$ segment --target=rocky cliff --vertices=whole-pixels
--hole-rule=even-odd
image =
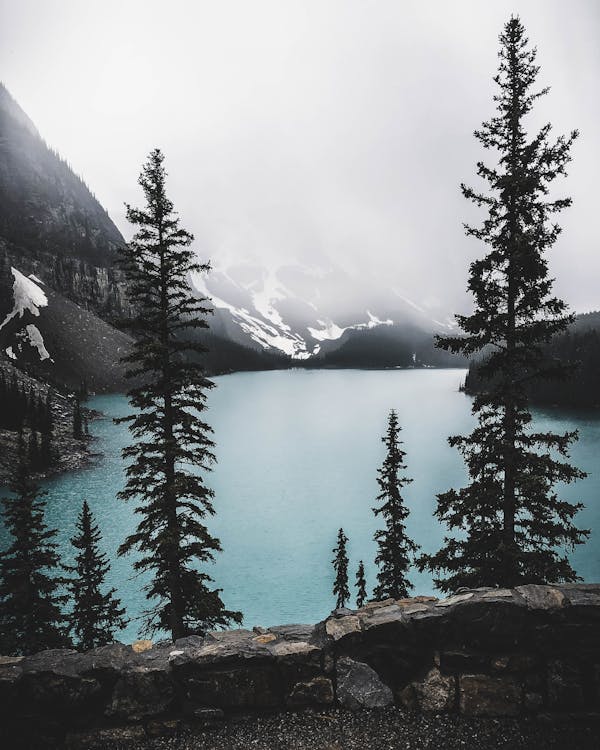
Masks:
[[[600,710],[600,585],[569,584],[552,586],[528,585],[510,589],[482,589],[463,591],[443,601],[427,597],[369,603],[359,611],[339,610],[319,625],[289,625],[212,633],[155,644],[140,641],[132,647],[117,643],[84,653],[65,650],[46,651],[26,658],[6,657],[0,659],[0,727],[10,748],[19,740],[32,747],[41,742],[60,743],[67,737],[70,748],[90,748],[99,734],[105,739],[150,736],[177,731],[182,725],[199,726],[242,714],[293,711],[307,707],[326,709],[337,705],[349,710],[382,708],[395,704],[417,712],[453,713],[476,717],[597,715]]]
[[[28,273],[33,273],[75,302],[98,312],[117,313],[123,296],[112,269],[117,249],[125,241],[106,212],[82,180],[58,154],[48,147],[29,118],[11,96],[5,87],[0,84],[0,252],[10,263],[19,265]]]

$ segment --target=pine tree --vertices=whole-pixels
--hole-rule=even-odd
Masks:
[[[477,174],[488,183],[484,193],[462,185],[463,195],[488,212],[481,227],[466,227],[466,232],[489,246],[487,254],[470,266],[469,287],[475,298],[475,312],[469,316],[456,316],[464,335],[439,339],[441,348],[471,356],[485,349],[485,360],[478,373],[485,381],[484,391],[475,397],[472,409],[479,422],[471,434],[448,439],[465,457],[471,484],[459,490],[452,489],[438,496],[437,517],[451,529],[462,530],[460,538],[445,538],[445,546],[436,554],[423,556],[421,564],[440,575],[435,584],[444,591],[454,591],[457,587],[571,581],[577,578],[563,551],[583,542],[588,533],[575,528],[573,518],[582,505],[561,500],[554,489],[556,482],[569,483],[584,475],[568,463],[568,450],[577,433],[538,432],[531,424],[527,392],[531,384],[561,372],[561,368],[544,360],[543,347],[571,321],[565,303],[553,296],[545,254],[555,242],[561,230],[551,217],[571,204],[570,198],[549,198],[549,186],[557,176],[563,175],[577,131],[549,142],[550,123],[543,126],[532,138],[528,138],[524,119],[547,89],[536,91],[536,50],[530,47],[519,18],[511,18],[500,37],[500,63],[497,77],[496,114],[474,134],[484,147],[499,155],[496,166],[477,165]]]
[[[116,596],[114,588],[102,593],[110,566],[106,555],[100,551],[101,534],[89,508],[87,501],[84,501],[76,526],[77,534],[70,541],[76,551],[75,566],[64,566],[68,572],[76,575],[67,582],[74,608],[68,617],[78,648],[85,650],[112,643],[115,631],[126,627],[125,610]]]
[[[5,654],[26,655],[50,648],[66,647],[70,645],[61,608],[66,598],[58,592],[63,579],[55,573],[60,567],[55,538],[57,531],[48,529],[44,521],[45,504],[44,495],[30,477],[32,473],[24,460],[24,446],[20,440],[19,461],[9,488],[14,495],[3,499],[5,525],[12,538],[10,545],[0,556],[0,652]]]
[[[341,527],[338,532],[337,545],[333,550],[334,558],[332,561],[335,573],[335,579],[333,587],[333,593],[336,598],[336,608],[341,608],[345,606],[350,597],[348,581],[348,564],[349,562],[346,550],[346,544],[348,540]]]
[[[357,591],[356,602],[357,608],[361,608],[367,599],[366,584],[364,566],[362,559],[359,563],[356,575],[356,587]]]
[[[378,472],[377,482],[381,491],[376,500],[382,504],[373,510],[376,515],[381,515],[385,522],[385,528],[376,532],[374,538],[378,545],[378,551],[375,561],[379,568],[377,576],[378,583],[374,590],[375,599],[398,598],[406,597],[412,586],[406,576],[418,547],[407,535],[405,522],[409,514],[401,494],[402,488],[413,481],[399,474],[406,469],[404,462],[405,453],[401,448],[399,438],[400,428],[395,410],[389,412],[387,431],[382,440],[386,448],[386,456]]]
[[[83,437],[82,416],[81,411],[80,401],[79,397],[75,397],[74,401],[73,414],[73,436],[77,439],[81,440]]]
[[[40,453],[37,433],[33,430],[31,430],[29,435],[28,448],[28,461],[31,469],[35,472],[39,471],[41,468]]]
[[[136,550],[142,555],[134,564],[135,569],[153,574],[145,593],[153,605],[147,614],[150,629],[169,630],[173,639],[241,621],[241,613],[225,609],[218,589],[210,589],[211,577],[197,567],[210,561],[221,548],[219,540],[211,535],[203,522],[206,516],[214,514],[212,491],[205,485],[203,477],[214,461],[211,427],[202,419],[208,390],[214,386],[194,359],[206,351],[193,334],[207,327],[205,299],[194,297],[189,284],[190,275],[210,270],[208,264],[200,265],[189,247],[194,237],[179,226],[179,220],[165,191],[165,173],[162,153],[157,149],[150,154],[139,179],[147,204],[143,210],[127,206],[127,219],[139,228],[131,243],[122,250],[122,266],[127,282],[129,299],[137,314],[127,322],[135,337],[133,351],[125,360],[131,366],[127,375],[136,382],[127,395],[136,412],[125,418],[135,442],[122,453],[128,462],[126,487],[120,494],[121,499],[138,501],[136,512],[142,517],[136,531],[120,546],[120,555]]]

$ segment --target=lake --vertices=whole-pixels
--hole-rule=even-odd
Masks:
[[[436,493],[464,484],[466,474],[458,452],[447,445],[447,435],[467,432],[473,424],[469,397],[459,392],[465,370],[365,370],[299,370],[233,374],[216,378],[217,387],[210,393],[208,419],[215,432],[217,463],[207,482],[214,490],[217,515],[207,522],[212,533],[220,538],[224,549],[210,569],[227,607],[243,611],[245,627],[293,622],[315,622],[325,617],[333,607],[331,557],[340,525],[349,538],[351,584],[360,558],[364,560],[369,588],[375,584],[373,535],[378,525],[371,510],[377,493],[376,473],[385,452],[381,440],[389,408],[399,412],[409,477],[414,479],[404,493],[411,512],[407,530],[426,552],[438,550],[444,531],[433,517]],[[111,418],[128,413],[127,400],[118,394],[93,397],[88,404],[105,415],[89,425],[100,456],[87,468],[43,482],[48,495],[47,522],[58,529],[63,559],[69,562],[73,555],[68,541],[83,498],[87,499],[103,533],[104,548],[113,561],[110,581],[126,604],[132,622],[118,637],[127,643],[144,634],[138,617],[144,608],[143,578],[132,576],[132,557],[115,558],[116,549],[134,525],[133,506],[115,498],[124,481],[120,450],[130,441],[126,426],[115,426]],[[579,526],[594,529],[590,540],[571,556],[576,570],[586,581],[600,581],[600,474],[597,470],[600,451],[600,415],[548,409],[535,411],[536,427],[561,431],[579,429],[580,440],[571,453],[576,464],[591,475],[563,492],[570,499],[580,499],[587,505],[577,518]],[[430,575],[412,572],[415,593],[434,594]]]

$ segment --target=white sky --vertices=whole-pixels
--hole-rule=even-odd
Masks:
[[[0,77],[46,138],[79,172],[128,237],[122,202],[140,203],[136,179],[146,154],[157,145],[166,153],[171,195],[186,227],[196,234],[196,246],[218,266],[251,258],[270,266],[294,259],[325,267],[330,261],[399,289],[417,302],[464,308],[468,261],[482,252],[475,241],[463,237],[462,222],[473,215],[458,189],[460,180],[473,181],[475,160],[481,155],[471,132],[492,112],[492,79],[497,63],[497,36],[511,13],[518,12],[539,52],[540,84],[551,83],[552,91],[540,104],[540,118],[552,120],[557,134],[577,126],[582,132],[565,187],[576,203],[563,217],[564,234],[550,258],[559,293],[578,311],[600,308],[600,251],[596,218],[598,199],[596,173],[600,158],[600,43],[600,3],[595,0],[429,0],[233,0],[155,2],[150,0],[0,0]]]

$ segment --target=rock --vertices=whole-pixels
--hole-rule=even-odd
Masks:
[[[507,598],[512,598],[513,594],[512,590],[508,589],[494,589],[483,592],[485,593],[480,594],[482,599]]]
[[[273,633],[266,633],[253,637],[253,641],[257,643],[264,644],[277,640],[277,636]]]
[[[460,604],[473,598],[475,593],[470,592],[468,593],[458,594],[437,602],[435,605],[437,607],[449,607],[458,604]]]
[[[412,682],[401,693],[402,701],[408,709],[430,712],[447,712],[453,710],[455,699],[455,679],[441,674],[435,666],[425,676],[422,680]]]
[[[81,654],[74,660],[79,673],[96,677],[102,681],[109,680],[119,675],[127,665],[132,663],[135,655],[131,647],[121,643],[117,642],[96,648]]]
[[[308,624],[290,624],[288,625],[281,625],[268,628],[268,632],[272,633],[281,638],[288,640],[310,641],[315,630],[314,625]]]
[[[192,702],[201,706],[211,706],[222,709],[272,709],[281,705],[284,699],[280,675],[274,661],[261,660],[246,666],[240,663],[227,668],[206,668],[189,674],[184,681],[184,687],[187,695]]]
[[[516,587],[516,591],[520,593],[524,598],[528,608],[534,610],[547,610],[560,609],[565,602],[565,596],[559,589],[545,585],[529,584]]]
[[[36,711],[57,721],[64,721],[68,727],[76,724],[87,714],[94,711],[102,698],[102,687],[96,678],[81,674],[79,670],[80,655],[76,651],[67,649],[51,649],[25,658],[19,665],[22,670],[19,686],[23,705],[36,705]]]
[[[141,653],[148,650],[153,648],[153,642],[150,640],[143,639],[135,641],[132,645],[132,650],[136,653]]]
[[[355,615],[352,615],[338,619],[329,618],[326,622],[325,629],[327,634],[337,641],[349,635],[360,632],[361,628],[359,617]]]
[[[367,631],[371,629],[389,625],[397,625],[403,622],[403,609],[395,603],[377,609],[371,613],[361,618],[363,630]]]
[[[341,607],[332,611],[330,616],[336,618],[346,617],[346,616],[355,614],[355,611],[349,608],[345,607]]]
[[[430,607],[424,604],[415,603],[417,604],[402,605],[402,611],[405,616],[409,616],[417,613],[430,611]]]
[[[286,700],[286,704],[290,707],[318,706],[331,705],[334,701],[334,692],[331,680],[323,676],[318,676],[307,682],[300,682],[295,684]]]
[[[492,659],[491,663],[491,667],[494,672],[517,673],[524,673],[529,672],[537,667],[539,661],[534,654],[515,653],[498,656]]]
[[[357,710],[361,708],[382,708],[393,704],[393,694],[389,687],[383,683],[376,672],[367,664],[355,661],[348,657],[342,657],[337,660],[336,670],[337,678],[337,699],[342,706],[351,710]]]
[[[578,663],[568,660],[551,660],[547,667],[547,690],[549,707],[560,712],[582,710],[585,706],[585,699],[583,687],[584,682],[581,667]]]
[[[177,650],[196,649],[201,648],[205,641],[205,636],[191,635],[176,640],[172,645],[172,649]],[[172,644],[168,643],[165,646]]]
[[[519,713],[521,701],[521,689],[513,677],[493,677],[485,675],[461,675],[459,679],[459,701],[461,713],[474,716],[514,716]]]
[[[106,712],[107,716],[124,719],[131,721],[137,721],[162,714],[167,710],[173,701],[175,694],[174,683],[168,668],[152,668],[141,666],[137,666],[126,670],[122,673],[114,688],[111,703]]]
[[[442,672],[446,674],[475,673],[485,673],[489,671],[490,665],[490,656],[484,653],[468,650],[453,650],[451,651],[443,651],[440,655],[440,668]]]

